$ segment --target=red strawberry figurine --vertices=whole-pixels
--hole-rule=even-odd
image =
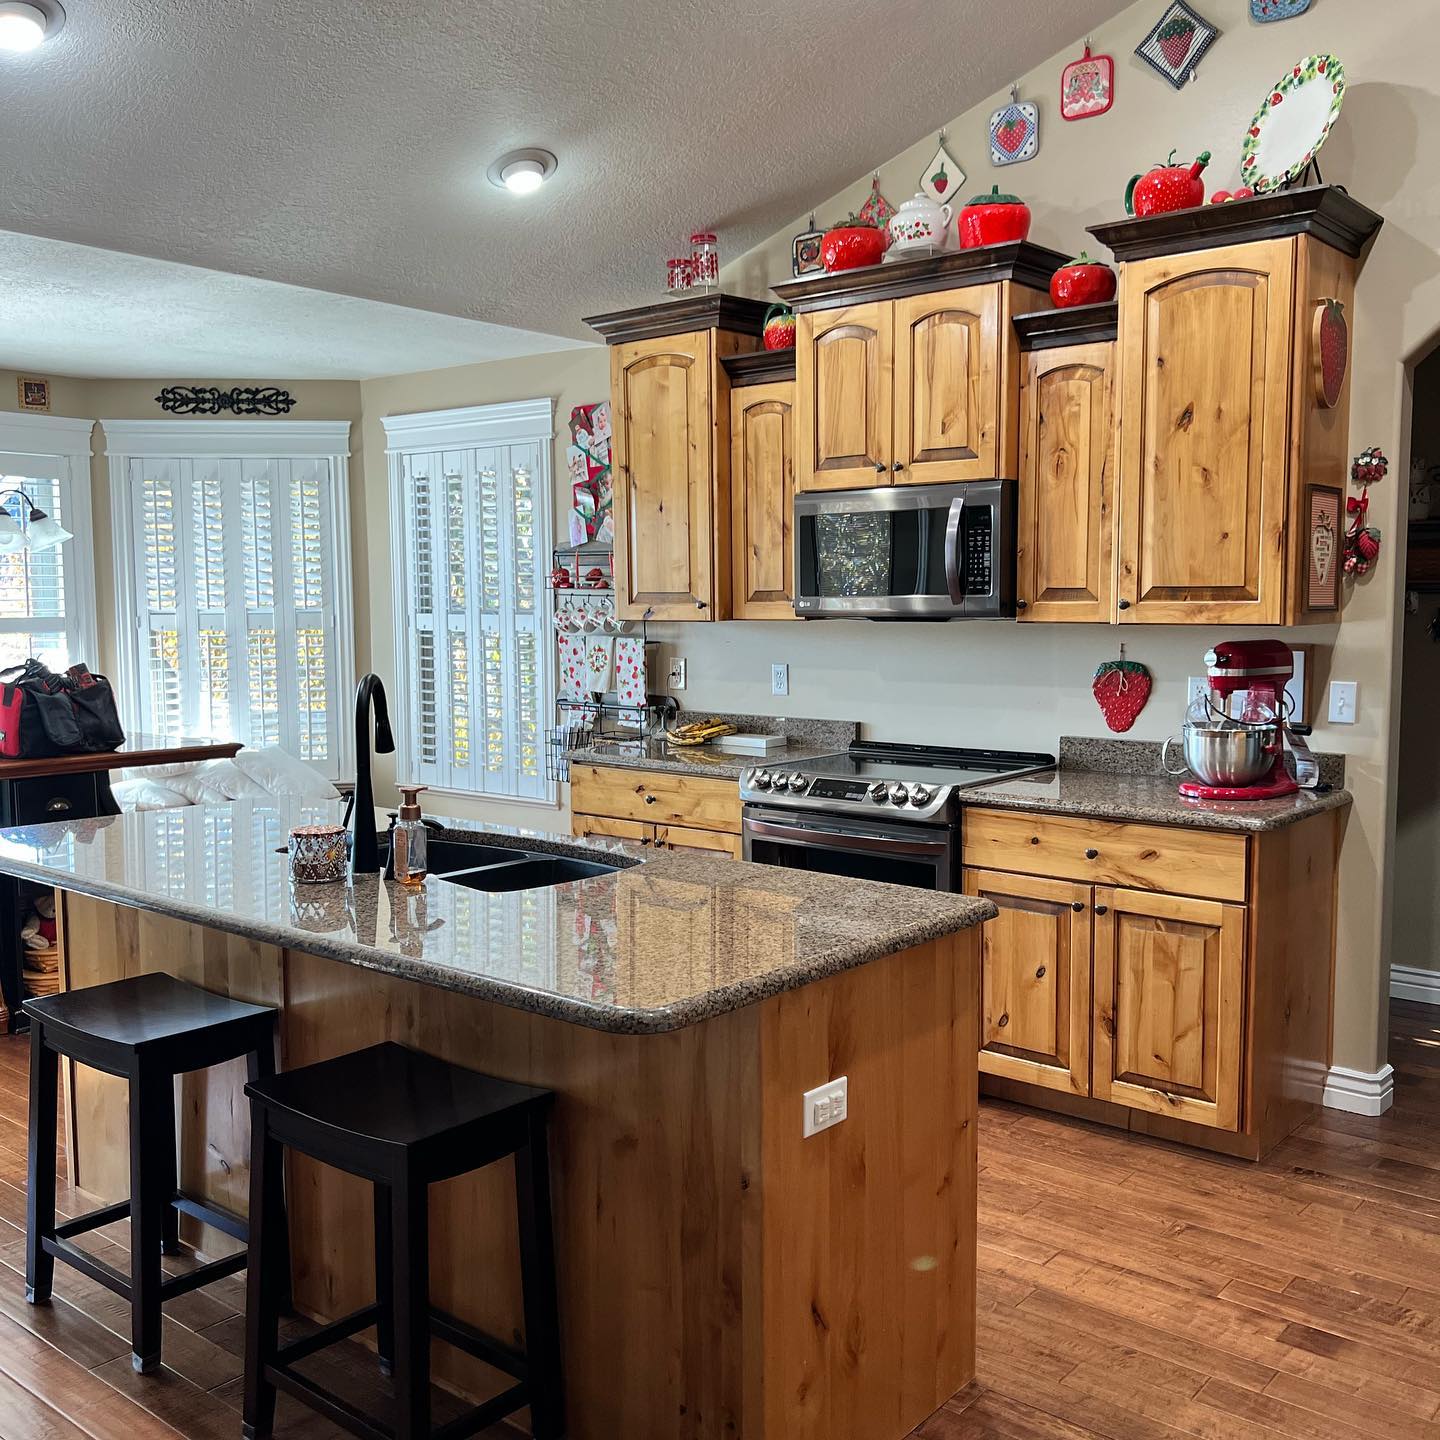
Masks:
[[[1315,312],[1312,352],[1314,362],[1316,401],[1325,408],[1333,408],[1339,400],[1348,364],[1348,324],[1345,317],[1343,302],[1328,297],[1318,302]]]
[[[1205,203],[1204,182],[1200,177],[1211,158],[1209,152],[1202,152],[1190,166],[1175,164],[1173,149],[1166,163],[1134,176],[1127,187],[1125,201],[1128,214],[1146,216],[1191,208]]]
[[[1116,277],[1110,267],[1100,262],[1092,261],[1083,250],[1077,260],[1055,271],[1050,281],[1050,294],[1056,309],[1107,302],[1116,296]]]
[[[794,348],[796,343],[796,321],[792,310],[788,306],[777,304],[772,306],[767,310],[762,327],[762,342],[765,350],[770,351]]]
[[[1116,734],[1129,731],[1150,697],[1153,681],[1147,667],[1140,663],[1126,660],[1106,661],[1097,668],[1092,683],[1092,689],[1109,729]]]

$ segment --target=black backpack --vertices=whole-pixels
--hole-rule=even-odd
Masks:
[[[115,751],[125,740],[112,687],[106,677],[92,674],[82,663],[71,667],[64,675],[57,674],[33,657],[22,664],[0,672],[0,758],[31,758],[77,753]]]

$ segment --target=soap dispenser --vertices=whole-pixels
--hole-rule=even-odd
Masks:
[[[403,885],[414,887],[422,885],[427,873],[427,829],[423,820],[418,795],[427,787],[419,786],[401,786],[402,803],[391,833],[391,860],[394,878]]]

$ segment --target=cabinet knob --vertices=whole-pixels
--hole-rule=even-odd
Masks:
[[[1094,908],[1097,915],[1103,915],[1108,913],[1108,906],[1102,903],[1100,904],[1096,904]]]
[[[905,467],[903,462],[897,461],[892,464],[892,470],[897,473],[903,470]]]
[[[1032,845],[1040,845],[1040,836],[1031,836],[1029,842]]]
[[[1072,902],[1072,910],[1077,913],[1083,912],[1085,909],[1085,903],[1079,900]]]
[[[700,600],[696,600],[696,608],[702,610],[706,608],[707,602]]]
[[[1016,607],[1017,611],[1022,611],[1028,608],[1028,602],[1023,599],[1016,599]]]
[[[877,473],[885,473],[887,466],[882,462],[876,462],[874,468]]]
[[[1131,605],[1130,601],[1123,598],[1117,601],[1117,608],[1122,611],[1128,610]]]
[[[647,794],[644,798],[644,803],[651,806],[657,802],[657,796]]]
[[[1086,859],[1090,860],[1094,860],[1098,858],[1099,854],[1098,850],[1093,848],[1087,848],[1084,853]]]

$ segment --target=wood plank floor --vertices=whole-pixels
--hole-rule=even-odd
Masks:
[[[1396,1001],[1392,1008],[1391,1060],[1396,1072],[1396,1107],[1379,1120],[1326,1112],[1259,1166],[1219,1159],[990,1101],[982,1107],[981,1135],[979,1378],[916,1432],[916,1440],[1373,1440],[1440,1440],[1440,1010]],[[57,1267],[56,1302],[38,1310],[22,1300],[26,1047],[0,1039],[0,1440],[236,1440],[244,1283],[236,1278],[167,1305],[164,1371],[139,1378],[130,1370],[126,1312],[118,1300],[65,1267]],[[278,1434],[286,1440],[332,1440],[340,1431],[282,1399]],[[359,1349],[333,1361],[340,1384],[378,1383]],[[123,1260],[125,1224],[100,1232],[97,1244]],[[62,1184],[61,1206],[72,1212],[91,1202]]]

